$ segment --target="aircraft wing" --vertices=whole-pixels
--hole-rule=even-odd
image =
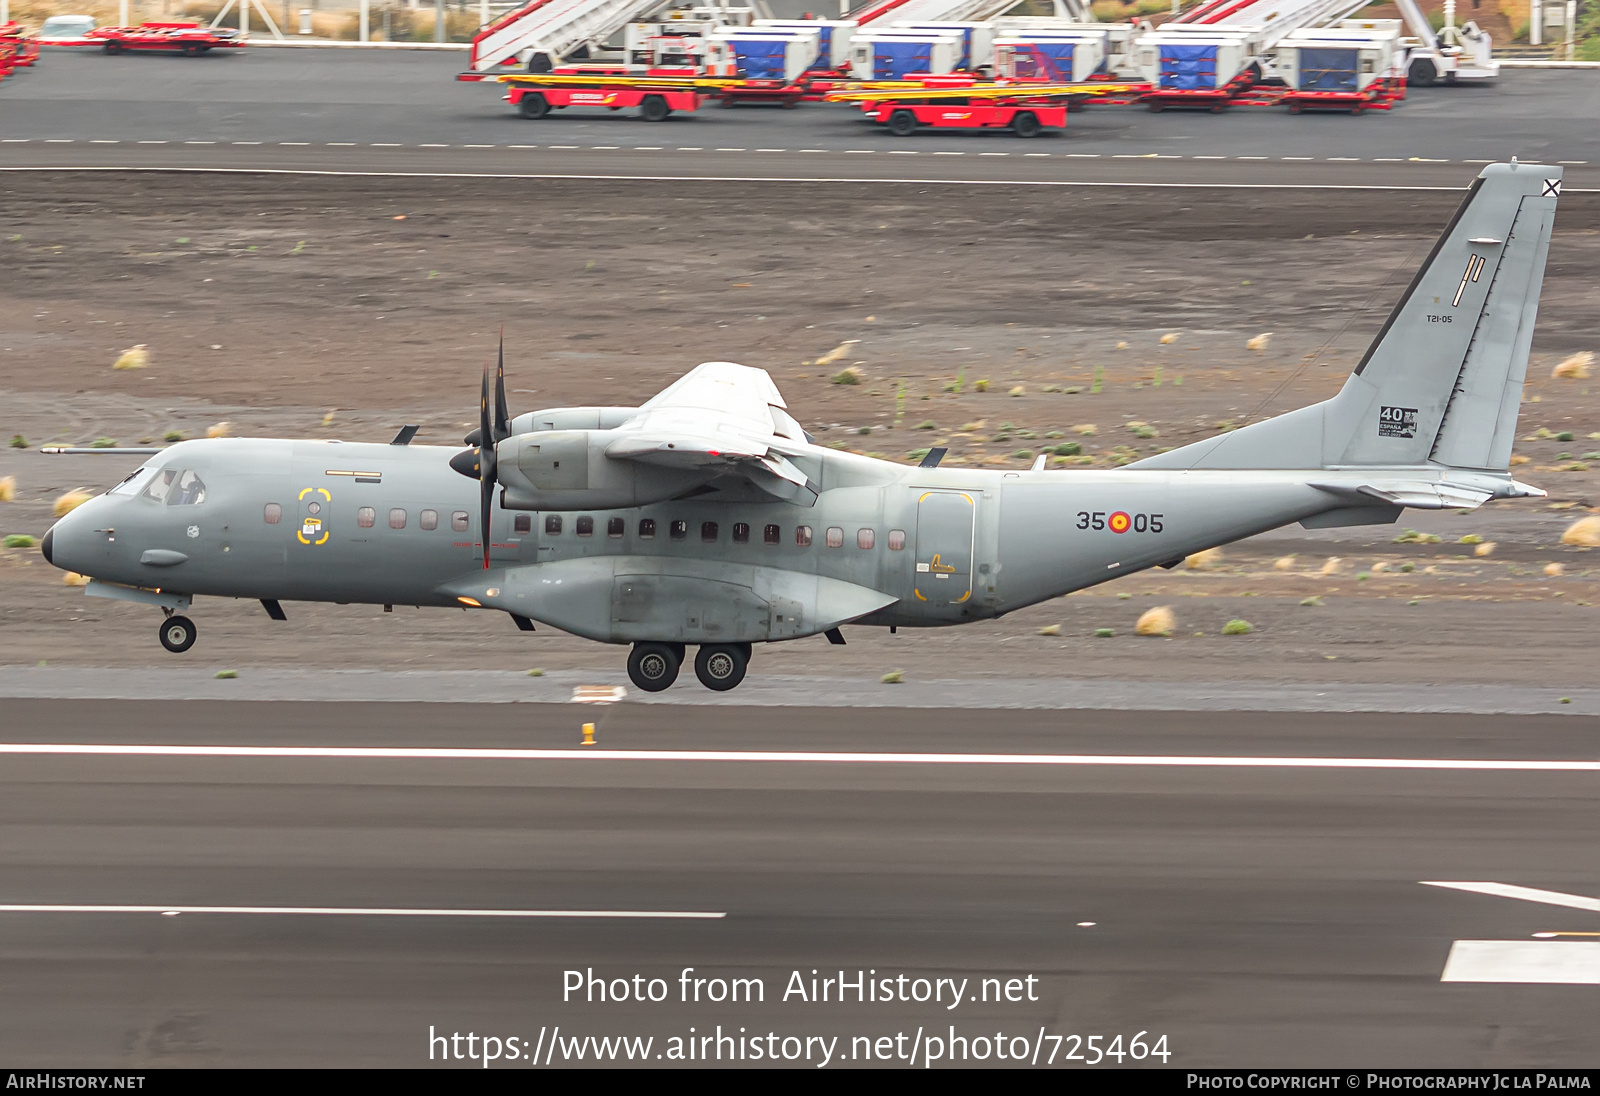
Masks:
[[[608,457],[673,468],[694,469],[723,466],[728,473],[744,477],[766,492],[787,501],[814,501],[817,493],[804,473],[787,458],[804,452],[808,444],[803,430],[790,414],[775,384],[764,370],[723,362],[702,363],[642,406],[638,414],[616,428],[617,437],[605,448]]]

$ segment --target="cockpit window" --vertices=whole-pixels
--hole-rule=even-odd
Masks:
[[[159,503],[166,501],[167,496],[177,478],[179,470],[175,468],[168,468],[163,470],[151,480],[143,492],[143,497],[151,499]]]
[[[144,497],[173,506],[194,505],[205,501],[206,491],[204,483],[194,471],[167,468],[151,479],[143,493]]]
[[[206,488],[199,476],[191,470],[186,470],[178,475],[175,487],[168,493],[167,504],[173,506],[195,505],[204,502],[206,495]]]
[[[156,469],[150,464],[137,469],[120,483],[109,490],[108,494],[119,495],[135,495],[155,473]]]

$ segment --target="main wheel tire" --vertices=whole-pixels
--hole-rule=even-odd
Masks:
[[[641,103],[641,119],[650,122],[663,122],[672,112],[664,97],[657,95],[645,96]]]
[[[193,646],[197,638],[197,628],[189,618],[182,616],[172,616],[163,621],[159,631],[159,638],[162,645],[169,652],[179,654],[186,652]]]
[[[695,661],[696,676],[704,686],[715,691],[728,691],[738,686],[745,677],[749,655],[746,645],[738,644],[714,644],[700,646]]]
[[[1014,135],[1020,138],[1031,138],[1037,136],[1041,130],[1041,125],[1036,115],[1030,111],[1024,111],[1014,116],[1011,126]]]
[[[185,46],[183,50],[184,54],[191,57],[199,57],[204,51],[203,47],[197,44],[191,44]]]
[[[918,124],[915,114],[908,110],[901,109],[893,111],[887,123],[887,128],[892,135],[901,137],[908,136],[915,132]]]
[[[1438,75],[1437,68],[1433,62],[1426,58],[1419,58],[1411,61],[1407,70],[1407,80],[1409,85],[1415,87],[1430,87],[1434,85]]]
[[[523,118],[536,119],[545,117],[550,111],[550,105],[547,98],[541,93],[535,92],[523,95],[518,104],[519,112]]]
[[[124,51],[121,44],[113,41],[105,43],[104,52],[109,55],[117,55]]]
[[[636,643],[630,655],[627,666],[630,679],[640,689],[649,692],[658,692],[668,688],[676,681],[680,666],[680,658],[671,645],[659,643]]]

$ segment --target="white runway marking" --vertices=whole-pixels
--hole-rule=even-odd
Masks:
[[[0,913],[146,913],[164,915],[195,914],[222,914],[482,918],[595,918],[618,919],[724,919],[728,915],[723,911],[616,910],[548,910],[330,907],[102,905],[31,904],[2,904]]]
[[[1564,984],[1600,985],[1600,942],[1561,942],[1502,940],[1456,940],[1453,944],[1440,980],[1444,982]]]
[[[1316,769],[1600,773],[1600,761],[1418,758],[1288,757],[1210,755],[1139,755],[789,751],[528,749],[506,748],[186,745],[144,744],[0,743],[0,755],[356,759],[451,761],[460,760],[730,762],[756,763],[1100,767]],[[1503,886],[1501,884],[1430,884],[1470,888]],[[1524,888],[1508,889],[1553,895]]]
[[[1460,890],[1464,891],[1586,910],[1600,913],[1600,898],[1596,898],[1553,891],[1492,882],[1422,881],[1422,885]]]
[[[1464,187],[1452,185],[1217,182],[1191,182],[998,178],[990,179],[848,176],[753,176],[680,174],[532,172],[506,171],[402,171],[289,168],[110,165],[81,166],[43,165],[39,166],[0,166],[1,173],[90,173],[94,172],[379,178],[687,182],[850,184],[1059,188],[1303,190],[1398,192],[1464,192]],[[1564,194],[1600,193],[1600,188],[1563,187]],[[845,154],[872,154],[872,150],[846,150]],[[405,147],[373,143],[370,147]],[[577,147],[551,145],[551,149]]]

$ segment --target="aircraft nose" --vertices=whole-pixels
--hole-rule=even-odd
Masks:
[[[44,536],[40,546],[43,555],[47,563],[53,563],[53,540],[54,528],[52,527]]]

